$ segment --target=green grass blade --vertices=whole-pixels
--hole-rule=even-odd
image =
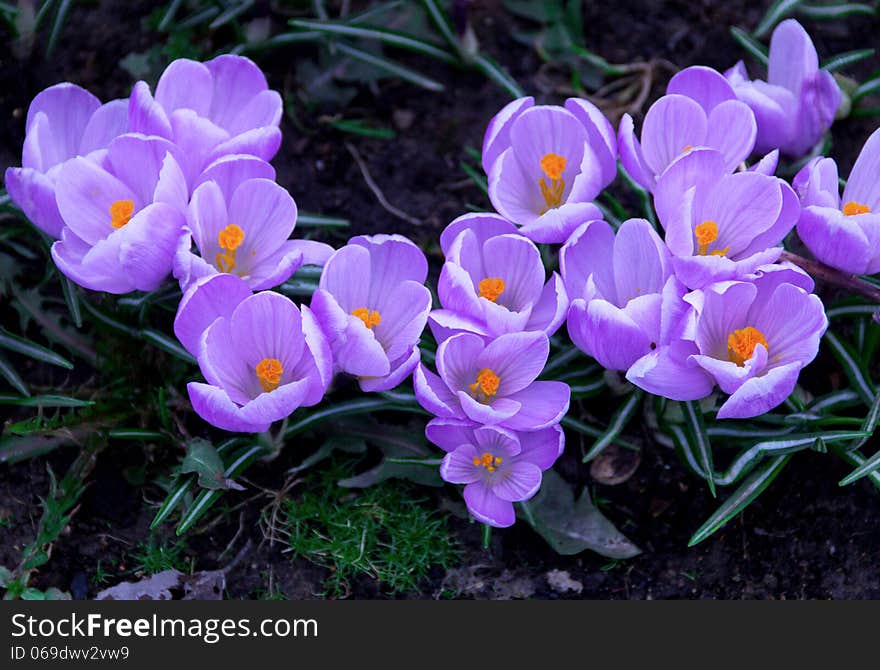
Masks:
[[[482,54],[477,54],[474,58],[473,63],[475,68],[481,72],[488,78],[506,91],[514,98],[520,98],[525,96],[526,94],[519,84],[511,77],[507,71],[491,58]]]
[[[689,541],[688,546],[692,547],[708,538],[746,508],[751,503],[769,486],[791,459],[791,455],[782,455],[769,460],[759,468],[732,494],[724,502],[694,534]]]
[[[876,9],[868,5],[859,3],[844,3],[835,5],[809,5],[803,4],[798,9],[798,13],[809,18],[816,20],[835,20],[857,15],[872,16],[876,15]]]
[[[296,226],[304,227],[346,228],[350,226],[350,221],[344,218],[328,216],[304,212],[299,212],[297,217]]]
[[[488,182],[486,177],[479,171],[469,164],[461,160],[460,165],[463,172],[473,181],[475,185],[482,193],[488,197]]]
[[[834,72],[850,66],[854,64],[873,57],[876,51],[873,48],[863,49],[850,51],[838,54],[826,60],[820,67],[830,72]],[[856,101],[855,96],[852,101]]]
[[[851,384],[866,406],[871,406],[874,401],[876,390],[873,383],[849,345],[835,335],[832,331],[828,329],[823,338],[828,344],[832,353],[838,361]]]
[[[426,10],[431,20],[445,40],[448,45],[460,53],[461,46],[455,34],[454,30],[445,13],[439,6],[435,0],[422,0],[422,3]]]
[[[330,21],[321,21],[294,19],[288,22],[294,27],[309,31],[315,31],[333,35],[356,39],[373,40],[395,47],[421,54],[449,64],[457,64],[459,59],[438,46],[424,41],[405,33],[375,26],[359,25]]]
[[[141,339],[152,344],[158,348],[186,362],[194,365],[197,363],[195,358],[188,352],[183,347],[177,340],[172,338],[165,334],[151,329],[144,329],[139,332]]]
[[[396,135],[395,131],[389,128],[377,127],[370,126],[360,120],[350,119],[339,119],[328,122],[330,126],[340,131],[366,137],[385,139],[394,139]]]
[[[64,296],[72,321],[77,328],[82,328],[82,314],[79,300],[76,289],[73,283],[69,278],[62,276],[61,283]]]
[[[67,369],[73,369],[73,363],[52,351],[47,348],[0,328],[0,347],[46,363]]]
[[[850,305],[846,306],[835,307],[827,310],[826,315],[830,319],[845,317],[854,317],[873,316],[880,308],[876,305]],[[880,83],[880,78],[877,82]]]
[[[6,357],[0,354],[0,375],[16,390],[23,396],[30,396],[30,391],[24,381]]]
[[[768,65],[769,61],[768,51],[766,47],[740,28],[734,26],[730,28],[730,32],[735,41],[759,62],[766,66]]]
[[[236,5],[229,7],[213,20],[208,26],[209,30],[215,30],[234,20],[253,6],[255,0],[244,0]]]
[[[607,429],[596,441],[582,458],[582,462],[586,463],[594,459],[606,448],[617,440],[621,433],[640,409],[645,393],[640,389],[636,389],[618,409],[613,416]]]
[[[343,42],[339,42],[334,46],[343,54],[377,68],[389,74],[400,78],[424,89],[440,93],[445,87],[441,83],[393,61],[361,50]]]
[[[48,40],[46,50],[46,60],[50,59],[54,53],[57,44],[62,32],[70,9],[74,0],[61,0],[53,21],[52,26]]]
[[[797,7],[804,0],[775,0],[765,14],[752,33],[752,36],[759,39],[767,35],[779,21],[793,13]]]
[[[22,397],[5,394],[0,394],[0,405],[11,405],[24,407],[79,408],[92,406],[96,403],[92,401],[78,399],[66,396],[49,394],[36,396]]]
[[[864,82],[856,88],[851,97],[853,103],[857,102],[863,97],[880,93],[880,77],[876,77]]]
[[[705,476],[706,481],[713,497],[715,496],[714,468],[711,442],[706,430],[701,409],[698,402],[691,401],[682,403],[686,421],[686,431],[688,435],[688,447],[692,449],[696,460]]]

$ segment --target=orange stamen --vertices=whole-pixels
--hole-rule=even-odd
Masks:
[[[843,210],[844,215],[849,216],[870,213],[870,207],[855,201],[849,201],[844,205]]]
[[[728,354],[730,361],[741,367],[751,358],[757,345],[763,345],[769,354],[769,346],[765,337],[759,330],[751,326],[746,327],[746,328],[735,330],[728,336]]]
[[[109,211],[111,218],[111,226],[115,229],[119,229],[129,222],[134,212],[134,202],[131,200],[119,200],[113,202],[110,206]]]
[[[707,255],[708,251],[708,246],[718,239],[718,226],[714,221],[708,220],[698,224],[695,228],[695,235],[698,245],[698,255]],[[719,253],[713,252],[713,255],[724,255],[729,247]]]
[[[493,456],[491,453],[485,452],[482,455],[473,457],[472,462],[475,467],[484,467],[490,472],[495,472],[498,466],[503,462],[503,458],[499,456]]]
[[[367,329],[372,330],[373,326],[378,326],[381,322],[381,316],[379,312],[374,310],[370,310],[367,308],[357,308],[352,313],[352,315],[361,320]]]
[[[479,292],[479,297],[485,298],[492,302],[496,302],[498,298],[503,292],[505,288],[505,282],[500,278],[485,278],[480,281],[478,286]]]
[[[256,365],[256,374],[261,386],[265,392],[271,392],[278,388],[284,371],[281,363],[278,359],[264,358]]]
[[[560,206],[565,187],[565,181],[561,178],[567,164],[566,158],[554,153],[548,153],[543,156],[540,162],[541,169],[550,181],[550,184],[543,176],[539,180],[539,185],[547,207],[541,214],[545,213],[549,209],[555,208]]]
[[[474,383],[469,385],[471,392],[478,401],[485,403],[497,394],[500,383],[500,378],[491,369],[485,368],[480,370]]]
[[[220,231],[218,235],[218,244],[224,251],[218,253],[216,257],[216,265],[222,272],[227,273],[232,272],[236,264],[236,251],[243,242],[245,235],[244,231],[236,224],[229,224]]]

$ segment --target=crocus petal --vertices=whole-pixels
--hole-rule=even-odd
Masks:
[[[515,511],[511,502],[505,501],[496,496],[484,482],[476,482],[465,486],[463,494],[469,513],[482,523],[499,528],[508,527],[514,524],[516,519]]]
[[[582,124],[587,132],[588,144],[595,153],[601,169],[601,189],[613,181],[617,172],[617,139],[613,127],[610,122],[595,105],[581,98],[568,98],[565,103],[565,108],[573,114]]]
[[[246,57],[224,54],[204,63],[212,76],[213,90],[210,96],[211,105],[208,115],[213,121],[222,127],[231,129],[235,116],[255,98],[269,88],[264,74],[256,64]]]
[[[477,358],[483,351],[485,347],[481,338],[473,334],[463,333],[450,338],[437,347],[436,360],[438,373],[448,388],[457,391],[466,389],[474,382],[478,371]]]
[[[827,207],[840,210],[839,179],[837,164],[833,159],[819,156],[813,159],[800,170],[792,181],[792,186],[796,192],[803,207],[814,206]],[[849,180],[852,181],[852,174]]]
[[[753,110],[757,125],[757,134],[755,144],[755,151],[764,153],[778,148],[785,153],[792,153],[788,150],[796,129],[794,121],[798,108],[798,100],[790,90],[780,86],[774,86],[762,81],[751,81],[737,87],[737,96]]]
[[[120,259],[122,271],[129,275],[137,290],[154,291],[171,272],[174,256],[181,231],[185,223],[184,215],[177,209],[165,203],[152,203],[139,212],[122,228],[113,235],[120,236]]]
[[[768,248],[781,244],[789,232],[793,229],[799,218],[801,211],[801,206],[793,189],[784,181],[778,179],[777,184],[780,188],[782,199],[781,207],[776,220],[770,228],[756,236],[748,246],[741,252],[741,256],[749,256],[760,252]]]
[[[475,440],[474,431],[475,425],[467,420],[435,418],[428,422],[425,431],[426,438],[440,448],[447,452],[453,452],[462,445],[473,444]]]
[[[444,481],[455,484],[470,484],[481,479],[480,468],[474,465],[473,460],[479,456],[473,444],[462,444],[444,457],[440,467],[440,474]]]
[[[530,384],[539,375],[545,364],[549,353],[549,340],[542,332],[523,332],[507,334],[500,336],[487,345],[477,357],[476,362],[477,369],[491,369],[500,379],[498,392],[502,397],[518,392]]]
[[[579,299],[572,303],[568,317],[568,328],[571,339],[577,347],[594,358],[604,367],[614,370],[626,370],[639,358],[651,350],[652,341],[649,335],[621,309],[603,299],[595,299],[587,303]]]
[[[737,100],[729,100],[718,105],[709,113],[706,141],[707,145],[717,149],[721,152],[725,160],[725,166],[729,172],[736,168],[752,153],[757,135],[757,125],[754,113],[746,104]]]
[[[190,382],[187,386],[190,401],[197,414],[209,423],[221,429],[236,432],[249,432],[256,433],[265,432],[272,423],[268,421],[254,422],[243,417],[239,406],[235,404],[223,390],[217,387],[202,383]]]
[[[541,216],[520,228],[520,233],[534,242],[546,244],[560,244],[565,242],[579,226],[586,222],[602,218],[602,214],[598,207],[592,203],[580,203],[570,202],[559,207],[551,209]]]
[[[329,343],[320,328],[314,315],[308,306],[303,305],[300,309],[302,320],[302,330],[306,346],[301,360],[295,371],[297,377],[306,378],[312,382],[302,402],[302,406],[313,406],[321,401],[332,380],[333,374],[333,365],[331,348]]]
[[[251,295],[251,291],[245,282],[236,276],[228,274],[217,274],[198,281],[184,293],[179,304],[173,327],[175,335],[184,347],[194,356],[198,356],[198,350],[202,334],[219,317],[229,317],[240,302]]]
[[[128,115],[129,101],[120,99],[108,102],[97,109],[92,115],[83,132],[79,147],[79,154],[86,155],[94,151],[107,147],[113,139],[127,132],[129,127]]]
[[[42,173],[32,168],[17,168],[11,167],[6,169],[4,177],[4,184],[12,200],[19,206],[30,221],[38,228],[52,237],[56,238],[60,237],[64,222],[58,210],[55,195],[55,186],[52,180]]]
[[[820,340],[826,329],[828,324],[823,305],[818,296],[809,294],[802,288],[788,284],[781,284],[773,292],[770,298],[761,307],[761,311],[753,316],[754,327],[761,331],[767,339],[773,364],[797,362],[803,366],[814,359],[818,352]]]
[[[388,294],[399,282],[410,280],[423,284],[427,278],[428,266],[424,253],[412,242],[403,235],[382,235],[360,236],[351,239],[350,244],[364,247],[369,251],[371,268],[370,292],[368,298],[371,304],[377,304],[381,297]]]
[[[866,272],[874,240],[869,240],[864,229],[853,220],[856,217],[846,217],[840,210],[821,207],[809,206],[802,210],[797,226],[798,235],[814,256],[823,263],[842,271],[857,274]]]
[[[279,128],[272,126],[261,126],[236,135],[216,145],[210,153],[207,160],[212,161],[229,154],[250,154],[267,161],[272,159],[280,148],[282,137]]]
[[[667,230],[674,226],[672,222],[675,217],[683,213],[683,194],[693,187],[697,187],[701,191],[707,191],[725,175],[729,172],[725,163],[724,157],[718,150],[709,148],[695,148],[682,155],[671,164],[658,179],[653,191],[654,205],[661,225]],[[689,230],[691,223],[689,218],[685,223]],[[692,231],[688,230],[687,237],[690,238]]]
[[[142,206],[153,202],[160,172],[167,155],[177,150],[170,141],[157,137],[152,137],[136,134],[128,134],[116,138],[108,147],[107,156],[112,174],[120,180],[135,193],[135,202]],[[182,204],[178,196],[176,204],[185,208],[188,194],[183,182],[184,198]]]
[[[631,366],[626,375],[628,381],[650,393],[678,401],[697,400],[708,396],[712,391],[714,385],[711,377],[703,370],[697,366],[688,362],[688,357],[696,352],[696,348],[692,342],[681,340],[662,346],[639,359]]]
[[[364,247],[357,245],[346,245],[337,251],[326,263],[319,282],[319,287],[331,294],[343,310],[349,314],[358,309],[362,308],[375,309],[369,302],[368,298],[371,280],[369,251]]]
[[[768,68],[768,82],[772,85],[784,87],[798,96],[803,82],[818,70],[818,56],[810,37],[801,25],[795,19],[788,19],[781,22],[774,30],[771,38]]]
[[[178,155],[188,183],[194,184],[200,174],[210,163],[213,149],[228,138],[228,133],[207,119],[200,116],[191,109],[179,109],[170,114],[170,119],[175,143],[178,149]]]
[[[489,123],[484,137],[482,149],[482,163],[484,171],[488,174],[491,170],[494,163],[501,154],[510,144],[510,127],[513,121],[524,111],[534,105],[534,97],[524,97],[514,100],[506,105],[494,116]]]
[[[193,189],[208,181],[215,181],[223,193],[230,197],[234,192],[238,185],[248,179],[259,178],[274,180],[276,176],[274,168],[264,160],[250,155],[229,155],[218,159],[206,167],[193,185]]]
[[[244,277],[253,290],[257,291],[270,289],[286,281],[304,264],[303,254],[297,240],[287,240],[271,255],[261,259],[259,265],[250,267],[248,273]]]
[[[34,98],[29,107],[25,127],[29,134],[38,116],[42,116],[46,121],[46,130],[40,143],[41,165],[23,163],[23,167],[35,167],[44,172],[54,165],[79,154],[81,140],[91,118],[100,106],[100,101],[85,89],[70,83],[61,83],[45,89]]]
[[[486,278],[501,278],[504,283],[504,289],[496,303],[512,310],[518,310],[535,302],[540,295],[544,282],[544,267],[537,247],[529,240],[519,235],[504,235],[491,238],[483,246]],[[485,277],[473,278],[478,281]]]
[[[555,333],[565,319],[569,304],[567,295],[562,278],[555,271],[545,285],[539,298],[534,305],[526,325],[526,330],[543,332],[549,337]]]
[[[654,187],[655,178],[644,159],[641,145],[635,135],[632,117],[628,114],[624,114],[620,122],[618,134],[618,147],[621,164],[632,179],[644,188],[650,191]]]
[[[119,238],[113,236],[109,239],[100,241],[94,246],[88,244],[77,237],[67,228],[63,228],[61,239],[53,244],[51,251],[53,260],[60,271],[75,283],[88,289],[116,294],[123,294],[135,290],[131,278],[120,271],[119,254]]]
[[[249,369],[254,370],[261,360],[268,358],[279,360],[287,373],[300,359],[304,345],[303,338],[294,336],[302,333],[302,319],[299,310],[290,299],[277,293],[265,291],[248,297],[236,307],[230,319],[230,329],[234,347]],[[281,379],[282,387],[289,380],[284,374]]]
[[[568,410],[570,399],[570,388],[566,383],[551,381],[536,381],[524,389],[511,395],[509,399],[521,404],[519,411],[512,417],[504,422],[503,426],[512,430],[531,431],[543,429],[559,422]]]
[[[683,95],[696,101],[708,114],[718,105],[729,100],[736,100],[736,96],[732,87],[726,78],[716,70],[705,66],[692,66],[680,71],[671,78],[667,86],[666,93]]]
[[[189,109],[201,116],[207,116],[212,97],[213,79],[211,73],[204,64],[188,59],[177,59],[167,67],[160,78],[156,88],[155,100],[160,104],[169,115],[177,109]]]
[[[880,174],[880,129],[874,131],[865,143],[852,169],[843,194],[843,204],[852,201],[868,206],[872,212],[880,212],[880,183],[878,183],[878,174]]]
[[[571,299],[586,297],[587,280],[592,277],[601,297],[616,302],[617,298],[614,276],[613,261],[614,231],[608,223],[602,220],[593,220],[581,226],[574,232],[560,251],[559,262],[566,289]]]
[[[564,108],[553,106],[534,106],[522,112],[512,123],[510,129],[510,138],[515,157],[525,175],[532,179],[531,190],[541,199],[538,179],[542,176],[541,161],[546,154],[553,153],[566,158],[566,167],[561,176],[570,186],[572,178],[581,165],[587,145],[588,137],[584,127],[573,114]]]
[[[404,281],[398,285],[383,306],[380,323],[373,328],[373,332],[385,350],[389,360],[393,361],[405,355],[419,339],[425,327],[432,300],[430,290],[422,284],[415,281]]]
[[[413,346],[408,353],[395,361],[391,362],[389,373],[382,377],[362,377],[358,380],[361,390],[365,392],[377,392],[390,390],[395,388],[409,378],[420,361],[421,352],[417,346]]]
[[[779,149],[774,149],[774,150],[766,154],[757,162],[748,169],[752,171],[770,176],[775,175],[779,159]]]
[[[420,362],[414,370],[413,380],[415,395],[420,405],[428,411],[440,417],[464,419],[464,414],[455,396],[438,375],[425,368]]]
[[[565,433],[558,424],[540,430],[519,434],[521,449],[518,460],[532,463],[542,470],[548,470],[563,452],[565,443]]]
[[[512,148],[508,148],[495,160],[488,175],[488,191],[490,200],[497,213],[519,225],[527,225],[539,218],[539,214],[546,206],[538,185],[538,181],[523,169]]]
[[[687,97],[672,94],[664,96],[654,103],[648,111],[643,124],[641,139],[644,158],[654,176],[658,176],[679,156],[690,147],[705,145],[707,130],[707,115],[697,102]]]
[[[741,366],[729,360],[720,359],[705,355],[695,355],[690,359],[711,375],[722,391],[731,395],[750,379],[761,373],[766,368],[768,352],[764,346],[759,344],[755,348],[752,356]]]
[[[718,419],[737,418],[748,418],[764,414],[783,402],[792,392],[796,385],[801,366],[797,362],[768,370],[766,374],[750,379],[741,386],[720,408],[717,415]]]
[[[430,312],[428,321],[432,334],[439,345],[453,335],[462,332],[470,332],[485,337],[489,335],[485,325],[476,320],[464,316],[453,310],[435,309]]]
[[[135,202],[135,210],[147,203],[137,201],[134,192],[119,179],[86,158],[78,157],[67,162],[61,169],[56,188],[56,198],[59,211],[66,225],[80,238],[90,244],[94,244],[113,232],[111,221],[110,208],[113,202],[129,200]]]
[[[490,238],[500,235],[516,233],[517,229],[514,224],[498,214],[490,213],[469,213],[458,217],[449,224],[442,232],[440,236],[440,244],[444,255],[448,258],[453,241],[465,230],[470,230],[474,234],[477,246],[481,247],[484,242]]]
[[[541,482],[541,469],[532,463],[516,460],[504,469],[504,476],[492,484],[492,492],[503,500],[514,502],[528,500],[539,490]]]
[[[669,252],[649,222],[643,219],[629,219],[621,224],[616,234],[613,250],[614,277],[616,288],[617,303],[621,306],[633,298],[647,294],[660,292],[669,274]]]
[[[149,85],[143,81],[139,81],[134,85],[129,99],[128,120],[130,130],[134,132],[158,136],[169,139],[174,136],[168,116],[160,104],[156,102],[150,91]]]
[[[695,336],[695,341],[700,353],[710,356],[720,357],[721,352],[726,353],[728,338],[733,331],[741,328],[748,323],[748,310],[758,292],[755,284],[744,282],[728,282],[721,284],[716,284],[697,294],[690,294],[686,299],[694,302],[702,300],[702,304],[697,307],[699,314]]]
[[[245,236],[238,253],[244,258],[243,265],[249,269],[259,265],[266,259],[275,254],[284,242],[288,239],[294,228],[297,216],[297,207],[288,191],[270,179],[251,179],[241,183],[232,194],[229,206],[228,219],[242,227]]]

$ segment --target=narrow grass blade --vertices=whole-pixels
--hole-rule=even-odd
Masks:
[[[855,317],[872,316],[880,310],[877,305],[850,305],[846,306],[835,307],[827,310],[826,314],[829,319],[845,317]]]
[[[618,409],[612,417],[610,424],[602,436],[598,438],[582,459],[582,463],[586,463],[596,458],[603,450],[616,441],[620,434],[640,409],[644,393],[641,389],[636,389]]]
[[[730,28],[730,32],[735,41],[757,60],[765,66],[769,64],[769,58],[768,51],[766,47],[740,28],[734,26]]]
[[[880,77],[876,77],[866,81],[859,85],[852,94],[851,98],[854,103],[866,96],[880,93]]]
[[[348,416],[387,410],[420,411],[419,405],[413,406],[398,400],[382,397],[378,398],[358,398],[327,406],[310,413],[296,422],[288,425],[283,438],[288,439],[325,422]]]
[[[56,3],[56,0],[44,0],[44,1],[37,12],[35,16],[33,27],[33,31],[37,32],[45,19],[49,14]]]
[[[595,53],[577,45],[572,45],[571,49],[575,54],[588,63],[599,70],[607,76],[616,77],[625,74],[625,70],[608,62],[606,59]]]
[[[67,369],[73,369],[73,365],[70,361],[47,348],[0,328],[0,347],[46,363]]]
[[[857,450],[834,449],[833,447],[832,452],[843,460],[849,464],[860,468],[866,464],[868,460]],[[870,482],[880,491],[880,468],[868,468],[863,477],[867,477]],[[843,486],[845,481],[848,484],[856,479],[846,480],[852,478],[855,473],[851,473],[848,477],[841,481],[839,485]]]
[[[444,90],[443,84],[391,60],[363,51],[343,42],[339,42],[334,46],[342,53],[350,57],[375,67],[389,74],[431,91],[440,92]]]
[[[872,381],[858,361],[858,357],[844,341],[837,337],[832,331],[828,329],[823,338],[828,344],[832,353],[838,361],[851,384],[864,403],[870,407],[873,403],[876,390]]]
[[[82,328],[82,314],[79,300],[76,289],[72,282],[66,277],[62,275],[61,283],[64,296],[72,321],[77,328]]]
[[[61,0],[53,21],[46,49],[46,60],[50,59],[54,52],[62,32],[70,9],[74,0]]]
[[[689,541],[688,546],[692,547],[708,538],[746,508],[752,502],[766,489],[790,461],[791,455],[782,455],[769,460],[759,468],[732,494],[724,502],[694,534]]]
[[[229,7],[213,20],[208,26],[209,30],[215,30],[234,20],[253,6],[255,0],[244,0],[236,5]]]
[[[11,405],[25,407],[75,408],[81,408],[95,405],[94,401],[83,400],[61,395],[55,395],[51,394],[25,397],[13,396],[5,394],[0,394],[0,405]]]
[[[169,4],[167,9],[162,18],[158,26],[159,32],[164,32],[168,30],[175,18],[178,11],[183,3],[183,0],[172,0]]]
[[[159,431],[147,430],[131,428],[123,428],[121,429],[115,429],[108,432],[108,437],[114,439],[149,442],[162,441],[167,441],[170,439],[167,434]]]
[[[482,54],[477,54],[474,58],[473,63],[475,68],[481,72],[492,81],[505,90],[514,98],[520,98],[525,96],[526,94],[519,84],[499,64],[489,57]]]
[[[767,35],[779,21],[793,13],[797,6],[802,4],[803,0],[776,0],[771,5],[752,33],[752,36],[760,39]]]
[[[186,511],[176,529],[176,534],[180,535],[188,531],[213,505],[222,495],[224,491],[220,489],[204,489],[197,495],[192,504]],[[231,462],[224,471],[224,478],[233,479],[241,474],[264,454],[263,446],[256,445],[244,449],[236,453]]]
[[[160,332],[150,329],[144,329],[140,331],[140,337],[144,340],[163,350],[181,360],[194,365],[196,364],[195,358],[180,345],[178,341]]]
[[[210,6],[202,10],[194,13],[178,23],[176,27],[180,30],[186,30],[206,23],[212,20],[215,16],[219,14],[221,10],[218,6]]]
[[[473,181],[476,186],[484,195],[488,196],[488,182],[486,177],[472,166],[464,161],[460,161],[460,166],[463,172]]]
[[[826,60],[821,66],[821,68],[830,72],[834,72],[849,67],[854,64],[873,57],[876,51],[873,48],[863,49],[850,51],[838,54]],[[852,101],[856,101],[855,96]]]
[[[9,361],[4,356],[0,355],[0,375],[17,391],[24,396],[30,396],[30,392],[27,385]]]
[[[354,120],[341,119],[332,121],[327,124],[340,131],[366,137],[385,139],[394,139],[396,135],[395,131],[389,128],[376,127],[370,126],[359,120]]]
[[[816,20],[832,20],[841,19],[856,15],[871,16],[876,15],[876,9],[866,4],[854,3],[843,3],[835,5],[810,5],[802,4],[798,9],[798,13],[809,18]]]
[[[449,21],[444,11],[440,8],[435,0],[422,0],[422,3],[426,10],[431,20],[446,41],[448,45],[460,53],[461,46]]]
[[[294,19],[288,23],[293,27],[356,39],[373,40],[406,50],[422,54],[449,64],[458,64],[458,58],[438,46],[401,32],[378,27],[328,21],[321,21]]]
[[[316,227],[339,228],[346,228],[350,226],[349,220],[339,217],[334,217],[304,212],[298,212],[296,225],[300,227]]]
[[[701,409],[698,403],[691,401],[682,403],[686,421],[686,432],[688,436],[688,445],[693,451],[696,460],[705,476],[706,481],[713,497],[715,496],[714,468],[711,442],[706,430]]]

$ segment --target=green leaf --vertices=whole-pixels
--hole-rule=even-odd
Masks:
[[[373,26],[359,25],[337,22],[294,19],[288,22],[293,27],[356,39],[375,40],[392,46],[411,51],[451,64],[458,64],[458,58],[436,45],[426,42],[406,33]]]
[[[695,460],[704,476],[713,497],[716,495],[715,490],[713,457],[710,438],[707,433],[699,403],[692,401],[682,403],[686,422],[685,427],[687,438],[686,447],[692,451]]]
[[[522,516],[548,543],[560,555],[576,555],[588,549],[606,557],[618,559],[632,558],[642,552],[627,538],[592,504],[589,496],[585,491],[576,501],[573,488],[551,469],[544,473],[541,489],[532,500],[517,504]]]
[[[386,410],[397,410],[422,412],[418,406],[412,406],[403,400],[391,399],[384,397],[359,397],[354,399],[340,402],[336,404],[324,405],[319,409],[309,413],[295,423],[290,423],[284,433],[284,439],[288,440],[294,436],[311,429],[327,421],[334,421],[349,416],[371,413]]]
[[[875,77],[864,82],[856,88],[851,97],[853,103],[854,103],[866,96],[880,93],[880,77]],[[876,306],[873,306],[876,312]]]
[[[826,314],[829,319],[844,317],[854,317],[873,316],[880,308],[876,305],[844,305],[846,306],[835,307],[827,310]],[[878,87],[880,87],[880,79],[878,79]]]
[[[230,6],[212,21],[207,28],[210,30],[215,30],[234,20],[253,6],[255,0],[243,0],[237,4]]]
[[[874,400],[876,390],[867,372],[859,362],[859,358],[848,344],[839,338],[830,330],[830,329],[824,334],[824,339],[830,347],[832,353],[838,361],[851,384],[866,406],[871,406]]]
[[[6,357],[0,354],[0,375],[15,389],[21,394],[25,396],[30,396],[29,389],[24,381]]]
[[[164,32],[168,30],[178,11],[184,0],[172,0],[169,5],[158,26],[159,32]]]
[[[629,423],[641,407],[644,393],[641,389],[636,389],[617,410],[612,417],[608,427],[602,436],[600,436],[583,457],[581,462],[586,463],[596,458],[603,450],[616,441],[623,430]]]
[[[854,64],[873,57],[875,53],[874,49],[869,48],[850,51],[835,55],[824,62],[821,66],[821,68],[830,72],[834,72],[850,66]],[[856,101],[855,96],[851,100]]]
[[[48,40],[46,50],[46,60],[51,59],[62,32],[70,9],[74,0],[61,0],[53,21],[50,34]]]
[[[485,176],[468,163],[461,161],[460,166],[465,173],[474,183],[477,187],[484,195],[488,196],[488,182]]]
[[[774,26],[782,19],[793,13],[797,6],[801,4],[804,0],[775,0],[771,5],[752,33],[755,38],[762,38],[773,29]]]
[[[47,348],[0,328],[0,348],[4,348],[40,361],[68,369],[73,369],[73,365],[71,362]]]
[[[230,489],[243,490],[243,487],[224,476],[224,467],[220,456],[212,444],[206,440],[197,438],[190,441],[187,445],[187,452],[181,466],[181,474],[194,473],[198,475],[198,484],[203,488],[215,490],[220,489]]]
[[[474,67],[481,72],[500,87],[507,91],[514,98],[520,98],[526,96],[525,92],[511,75],[501,66],[491,58],[482,54],[476,54],[473,60]]]
[[[93,406],[95,402],[86,400],[82,400],[66,396],[49,394],[22,398],[22,397],[4,394],[0,394],[0,405],[11,405],[25,407],[64,408],[80,408]]]
[[[185,362],[195,365],[196,361],[194,357],[185,350],[176,339],[170,337],[161,332],[150,329],[144,329],[139,331],[139,335],[144,341],[148,342]]]
[[[396,136],[396,132],[389,128],[374,127],[367,124],[363,120],[349,119],[337,119],[329,122],[329,125],[340,131],[361,136],[378,138],[383,139],[394,139]]]
[[[445,87],[439,82],[386,58],[363,51],[343,42],[338,42],[335,46],[343,54],[377,68],[389,74],[400,78],[422,88],[436,92],[442,92]]]
[[[63,293],[72,321],[77,328],[82,328],[82,315],[76,288],[69,278],[62,276],[61,281]]]
[[[730,32],[733,38],[750,54],[758,61],[766,67],[769,62],[768,49],[743,30],[737,27],[731,27]]]
[[[176,534],[180,535],[192,528],[195,524],[216,502],[224,494],[222,490],[203,489],[183,515],[176,529]],[[261,456],[265,453],[262,446],[256,445],[244,449],[236,453],[230,464],[222,474],[225,479],[230,480],[240,475]]]
[[[461,51],[461,46],[449,21],[444,11],[440,8],[435,0],[421,0],[431,20],[434,24],[449,46],[456,50],[459,54]]]
[[[798,9],[798,13],[809,18],[817,20],[832,20],[841,19],[856,15],[872,16],[876,14],[876,10],[872,7],[864,4],[856,3],[844,3],[835,5],[810,5],[802,4]]]
[[[691,547],[705,540],[743,510],[761,494],[779,474],[791,458],[791,455],[781,455],[773,458],[753,472],[751,476],[732,494],[722,504],[694,534],[689,541],[688,546]]]
[[[334,217],[304,212],[300,211],[298,214],[296,224],[299,227],[315,227],[338,228],[346,228],[350,226],[349,220],[339,217]]]

